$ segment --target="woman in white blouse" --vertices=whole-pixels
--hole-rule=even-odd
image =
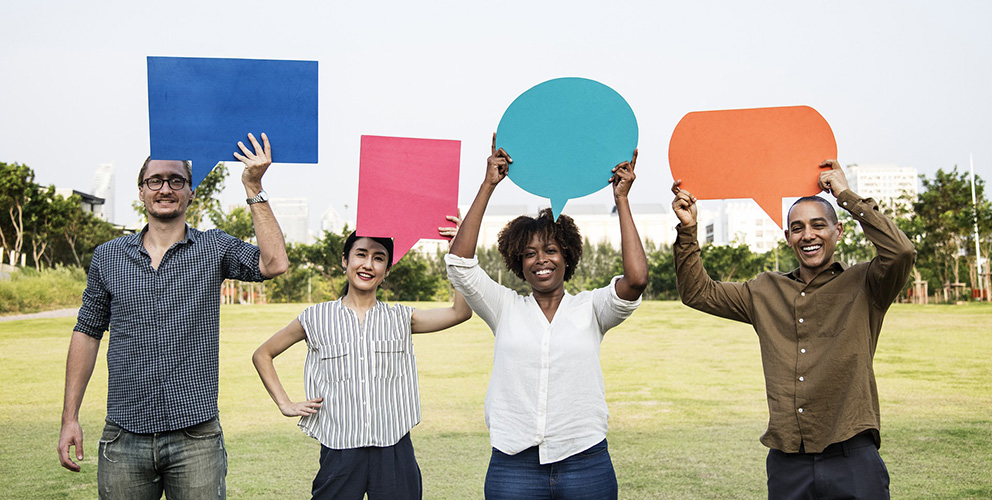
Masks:
[[[635,176],[636,149],[631,160],[615,166],[611,179],[620,226],[624,275],[615,277],[607,287],[572,295],[565,291],[564,282],[571,277],[581,256],[581,237],[572,219],[562,214],[556,222],[548,209],[535,218],[522,216],[509,223],[499,234],[499,249],[508,269],[531,285],[532,294],[523,296],[494,282],[479,266],[474,254],[482,218],[495,187],[507,176],[512,160],[504,150],[495,148],[495,134],[485,179],[446,256],[448,276],[456,290],[461,292],[473,310],[489,325],[495,336],[493,371],[486,397],[485,415],[493,449],[485,484],[486,499],[592,499],[617,498],[617,481],[605,440],[608,414],[598,348],[606,331],[624,321],[640,303],[640,296],[649,281],[645,254],[631,214],[627,195]]]
[[[342,263],[348,282],[341,299],[311,306],[259,347],[253,356],[253,362],[267,390],[284,416],[301,418],[299,425],[303,432],[321,442],[320,467],[311,487],[314,499],[368,500],[422,499],[421,475],[408,434],[421,418],[417,370],[411,334],[439,331],[471,318],[471,311],[460,294],[456,293],[452,307],[420,310],[399,304],[390,305],[377,300],[376,292],[390,271],[393,249],[392,239],[359,237],[352,233],[344,244]],[[272,359],[294,344],[305,340],[308,347],[304,370],[306,401],[292,402],[281,384]],[[457,228],[439,228],[441,236],[452,236]]]

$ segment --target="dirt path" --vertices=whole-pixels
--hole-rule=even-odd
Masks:
[[[28,314],[19,314],[3,316],[0,316],[0,322],[31,319],[54,318],[69,317],[76,316],[78,312],[78,308],[68,308],[64,309],[60,309]]]

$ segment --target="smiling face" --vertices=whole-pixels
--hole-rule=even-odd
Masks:
[[[342,258],[342,265],[345,269],[345,273],[349,283],[349,292],[353,290],[374,293],[388,273],[389,256],[385,247],[381,244],[369,238],[363,237],[357,239],[347,255]]]
[[[794,251],[799,262],[801,278],[807,283],[818,274],[834,263],[833,255],[836,245],[842,234],[842,225],[831,218],[827,208],[821,203],[813,201],[804,201],[793,206],[789,213],[789,228],[784,232],[789,245]]]
[[[160,190],[155,191],[148,188],[143,182],[139,188],[139,199],[144,203],[149,220],[154,219],[163,221],[172,220],[184,216],[192,197],[192,192],[183,162],[177,161],[152,160],[147,164],[142,181],[155,177],[166,181]],[[184,187],[179,190],[173,190],[169,185],[168,180],[175,177],[186,179]]]
[[[535,292],[553,292],[562,288],[566,269],[566,261],[558,244],[554,241],[546,241],[536,233],[525,248],[521,257],[522,271],[523,277]]]

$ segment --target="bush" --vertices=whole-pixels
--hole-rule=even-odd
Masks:
[[[29,313],[71,307],[78,307],[81,303],[81,297],[86,284],[86,272],[80,267],[59,266],[54,268],[37,271],[32,268],[23,268],[11,274],[10,280],[0,281],[0,314]]]

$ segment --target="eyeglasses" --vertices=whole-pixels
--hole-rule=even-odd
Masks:
[[[143,181],[147,188],[153,191],[159,191],[167,181],[158,177],[150,177]],[[174,191],[183,189],[185,186],[187,181],[184,177],[180,177],[170,177],[168,180],[169,187]]]

